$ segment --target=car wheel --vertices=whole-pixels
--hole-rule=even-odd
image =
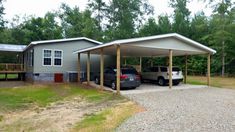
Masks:
[[[180,82],[174,82],[173,85],[179,85]]]
[[[158,84],[161,86],[165,86],[165,79],[161,77],[158,79]]]
[[[142,77],[141,79],[141,83],[145,83],[145,81]]]
[[[95,83],[98,84],[100,83],[98,77],[95,78]]]
[[[111,88],[114,90],[116,90],[116,86],[115,82],[112,82],[111,84]]]

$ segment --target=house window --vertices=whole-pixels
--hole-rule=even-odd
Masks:
[[[54,65],[57,66],[61,66],[62,64],[62,51],[56,50],[54,52]]]
[[[51,66],[52,64],[52,51],[50,50],[43,50],[43,65],[47,66]]]

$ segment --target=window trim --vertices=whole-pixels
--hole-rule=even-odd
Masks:
[[[58,67],[62,67],[63,65],[63,50],[55,49],[53,51],[53,66]],[[54,63],[56,58],[57,60],[58,58],[61,59],[61,65],[55,65]],[[61,57],[59,58],[60,57],[55,57],[55,51],[61,51]]]
[[[53,66],[53,50],[51,49],[43,49],[42,56],[42,66]],[[51,58],[50,56],[51,60],[51,65],[44,65],[44,60],[45,56],[44,58],[44,51],[46,50],[50,50],[51,52]],[[48,57],[47,57],[45,58],[50,58]]]

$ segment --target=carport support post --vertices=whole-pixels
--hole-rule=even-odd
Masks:
[[[142,57],[140,57],[140,63],[139,61],[140,66],[140,70],[139,68],[141,74],[142,70]]]
[[[185,69],[184,82],[186,85],[187,81],[187,74],[188,66],[187,59],[188,61],[188,56],[186,54],[185,59]]]
[[[212,55],[208,54],[207,65],[207,85],[210,86],[210,70],[211,60],[211,56]]]
[[[5,80],[7,81],[8,80],[7,73],[5,73]]]
[[[90,85],[90,52],[88,52],[87,55],[87,85]]]
[[[117,45],[116,53],[117,51],[116,56],[117,57],[116,60],[117,61],[116,64],[117,64],[116,67],[117,71],[116,80],[117,81],[116,84],[117,94],[120,94],[120,76],[121,72],[120,59],[120,55],[121,57],[120,52],[120,45]]]
[[[172,82],[173,84],[172,79],[172,61],[173,57],[172,59],[173,51],[171,50],[169,50],[169,87],[171,90],[172,86]]]
[[[151,57],[151,67],[153,67],[153,57]]]
[[[127,64],[127,59],[128,58],[124,57],[124,66],[128,65]]]
[[[101,48],[100,59],[100,89],[103,90],[104,86],[104,59],[103,48]]]
[[[80,60],[80,53],[78,53],[78,70],[77,68],[78,72],[77,78],[78,80],[77,79],[78,83],[81,83],[81,67],[80,63],[81,65]]]

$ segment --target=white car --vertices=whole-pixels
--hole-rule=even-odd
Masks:
[[[142,73],[141,72],[141,77],[142,81],[148,80],[153,81],[157,81],[157,83],[161,86],[163,86],[169,83],[169,68],[166,66],[154,66],[156,67],[151,67],[144,69]],[[183,76],[181,69],[178,67],[174,66],[172,69],[172,77],[173,85],[177,85],[181,82],[182,82],[184,77]]]

